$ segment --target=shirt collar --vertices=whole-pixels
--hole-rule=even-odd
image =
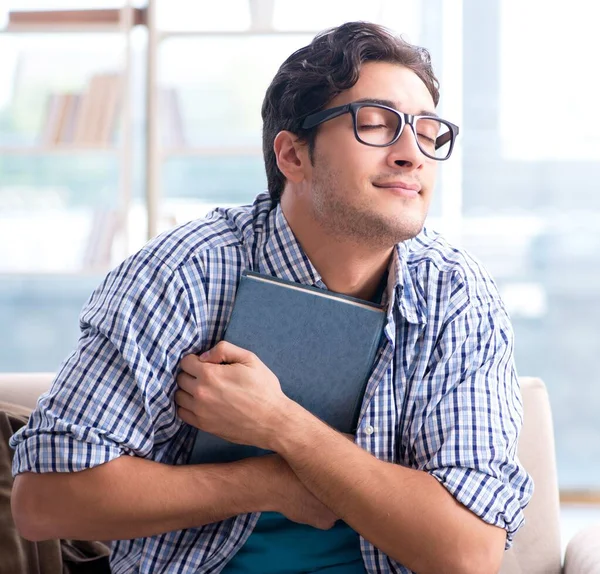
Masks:
[[[263,230],[264,236],[258,259],[258,268],[259,272],[302,284],[325,288],[321,276],[305,254],[290,227],[284,215],[280,203],[270,212],[264,223]]]
[[[410,246],[413,240],[409,239],[396,245],[390,262],[387,293],[388,297],[389,311],[395,306],[399,309],[401,314],[408,322],[416,324],[427,324],[427,319],[425,302],[420,292],[416,289],[415,282],[410,272],[408,262],[410,250]]]

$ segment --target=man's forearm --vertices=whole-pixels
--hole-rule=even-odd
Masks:
[[[388,556],[419,573],[433,572],[440,573],[494,572],[498,569],[503,554],[505,534],[503,530],[486,524],[455,500],[437,480],[427,473],[380,461],[302,409],[294,407],[283,423],[283,428],[271,447],[283,457],[306,487],[338,516]]]
[[[26,473],[15,478],[12,503],[15,521],[20,533],[26,538],[37,540],[55,538],[104,540],[137,538],[212,523],[239,514],[272,508],[275,485],[269,456],[226,464],[175,466],[162,464],[135,457],[122,456],[111,462],[77,473]]]

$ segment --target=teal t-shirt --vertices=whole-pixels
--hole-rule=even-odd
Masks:
[[[339,519],[330,530],[322,530],[306,525],[293,522],[280,513],[263,511],[254,530],[243,546],[225,567],[221,574],[294,574],[318,572],[324,574],[366,574],[361,552],[359,535],[345,523]]]

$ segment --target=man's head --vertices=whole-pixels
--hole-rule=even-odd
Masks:
[[[293,53],[282,65],[267,91],[262,109],[263,123],[263,146],[269,191],[274,200],[279,201],[285,188],[292,186],[303,204],[332,233],[362,239],[380,237],[384,243],[397,242],[415,235],[420,230],[428,208],[435,177],[437,161],[426,154],[436,157],[436,138],[429,139],[425,119],[400,131],[401,125],[415,115],[433,115],[439,99],[438,83],[433,73],[428,51],[411,45],[379,25],[355,21],[322,33],[307,46]],[[360,101],[387,105],[391,112],[384,107],[360,109]],[[380,127],[363,125],[376,119]],[[417,189],[416,193],[401,189],[404,185]]]

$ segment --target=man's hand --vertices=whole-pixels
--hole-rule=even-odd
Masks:
[[[277,431],[291,401],[282,391],[278,379],[253,353],[223,341],[201,356],[189,355],[183,358],[180,364],[182,371],[177,378],[178,389],[175,394],[175,401],[179,408],[178,415],[188,424],[236,443],[252,445],[270,450],[271,439]]]
[[[264,460],[268,459],[270,474],[273,478],[273,510],[281,513],[294,522],[305,524],[324,530],[330,529],[339,518],[306,489],[283,458],[278,455],[265,455]]]

